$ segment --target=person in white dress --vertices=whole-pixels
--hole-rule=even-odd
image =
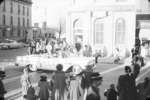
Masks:
[[[70,78],[71,82],[70,80],[69,93],[70,96],[68,97],[70,97],[69,100],[80,100],[82,97],[83,93],[80,83],[81,85],[81,76],[78,74],[81,73],[82,69],[80,66],[75,66],[77,65],[73,66],[72,70],[72,74]]]
[[[28,68],[25,68],[23,71],[23,75],[21,77],[21,81],[20,79],[22,90],[22,94],[23,96],[27,95],[27,91],[31,84],[28,72]]]
[[[51,56],[52,47],[50,42],[48,42],[46,46],[46,50],[49,56]]]

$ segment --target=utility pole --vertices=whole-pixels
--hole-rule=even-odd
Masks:
[[[62,28],[61,21],[59,21],[59,40],[61,35],[62,31]]]

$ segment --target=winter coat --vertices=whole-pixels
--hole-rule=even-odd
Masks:
[[[4,100],[4,95],[6,92],[5,87],[4,89],[4,85],[1,79],[0,81],[0,100]]]
[[[136,76],[132,74],[130,75],[126,75],[128,74],[124,75],[121,75],[119,78],[117,87],[119,95],[119,100],[137,100],[137,97],[136,84],[135,82]]]
[[[101,100],[99,90],[98,88],[89,87],[88,92],[86,98],[86,100]]]
[[[117,100],[117,91],[113,89],[108,89],[106,94],[107,100]]]
[[[92,72],[84,71],[82,77],[81,81],[81,85],[82,89],[84,89],[87,88],[85,89],[89,88],[90,84],[91,86],[91,79],[90,79]]]
[[[53,77],[53,82],[54,82],[54,90],[55,90],[55,100],[62,100],[62,98],[64,98],[64,94],[66,89],[66,77],[65,77],[65,73],[63,71],[56,71]],[[60,98],[58,99],[58,98]],[[56,99],[57,98],[57,99]]]
[[[36,100],[37,98],[37,96],[35,94],[35,90],[32,86],[28,88],[27,95],[24,97],[28,100]]]
[[[49,93],[50,87],[48,82],[46,81],[39,81],[38,85],[40,89],[39,92],[39,96],[40,100],[48,100],[49,98]]]

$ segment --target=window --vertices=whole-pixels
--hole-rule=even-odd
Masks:
[[[18,14],[20,14],[20,5],[18,5]]]
[[[3,25],[7,24],[6,23],[5,21],[6,21],[5,15],[3,15]]]
[[[27,16],[29,16],[29,8],[27,8]]]
[[[25,15],[25,7],[23,5],[23,15]]]
[[[29,27],[29,19],[27,19],[27,27]]]
[[[102,19],[96,19],[94,25],[94,44],[102,44],[103,42],[104,26],[104,23],[100,20]]]
[[[13,4],[12,0],[11,0],[10,5],[11,5],[10,10],[11,13],[13,13]]]
[[[20,17],[18,17],[18,26],[20,26]]]
[[[13,16],[11,16],[10,19],[10,25],[14,26],[13,25]]]
[[[2,31],[2,36],[5,37],[6,35],[6,30],[4,28]]]
[[[19,28],[18,31],[18,37],[20,37],[21,33],[20,34],[21,30]]]
[[[123,44],[125,41],[125,20],[122,18],[120,18],[116,20],[116,26],[115,39],[116,44]]]
[[[4,0],[3,7],[3,12],[7,11],[6,10],[6,1]]]
[[[23,26],[25,26],[25,19],[23,17]]]

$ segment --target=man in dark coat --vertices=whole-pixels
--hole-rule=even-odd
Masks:
[[[91,81],[91,85],[88,89],[86,97],[86,100],[101,100],[100,94],[99,87],[100,86],[102,82],[102,78],[99,73],[92,73],[91,78],[90,76]]]
[[[125,74],[120,76],[118,80],[117,88],[118,90],[119,96],[119,100],[137,100],[137,96],[136,83],[136,79],[140,71],[138,70],[140,69],[135,69],[132,73],[131,70],[130,66],[125,66]],[[133,66],[137,66],[139,65],[135,65]]]
[[[4,95],[6,92],[4,85],[2,81],[5,76],[5,72],[1,71],[0,72],[0,100],[5,100],[4,97]]]
[[[106,96],[107,100],[117,100],[118,93],[117,92],[115,88],[115,85],[113,84],[111,84],[109,90],[108,88],[106,92],[104,92],[104,96]]]

